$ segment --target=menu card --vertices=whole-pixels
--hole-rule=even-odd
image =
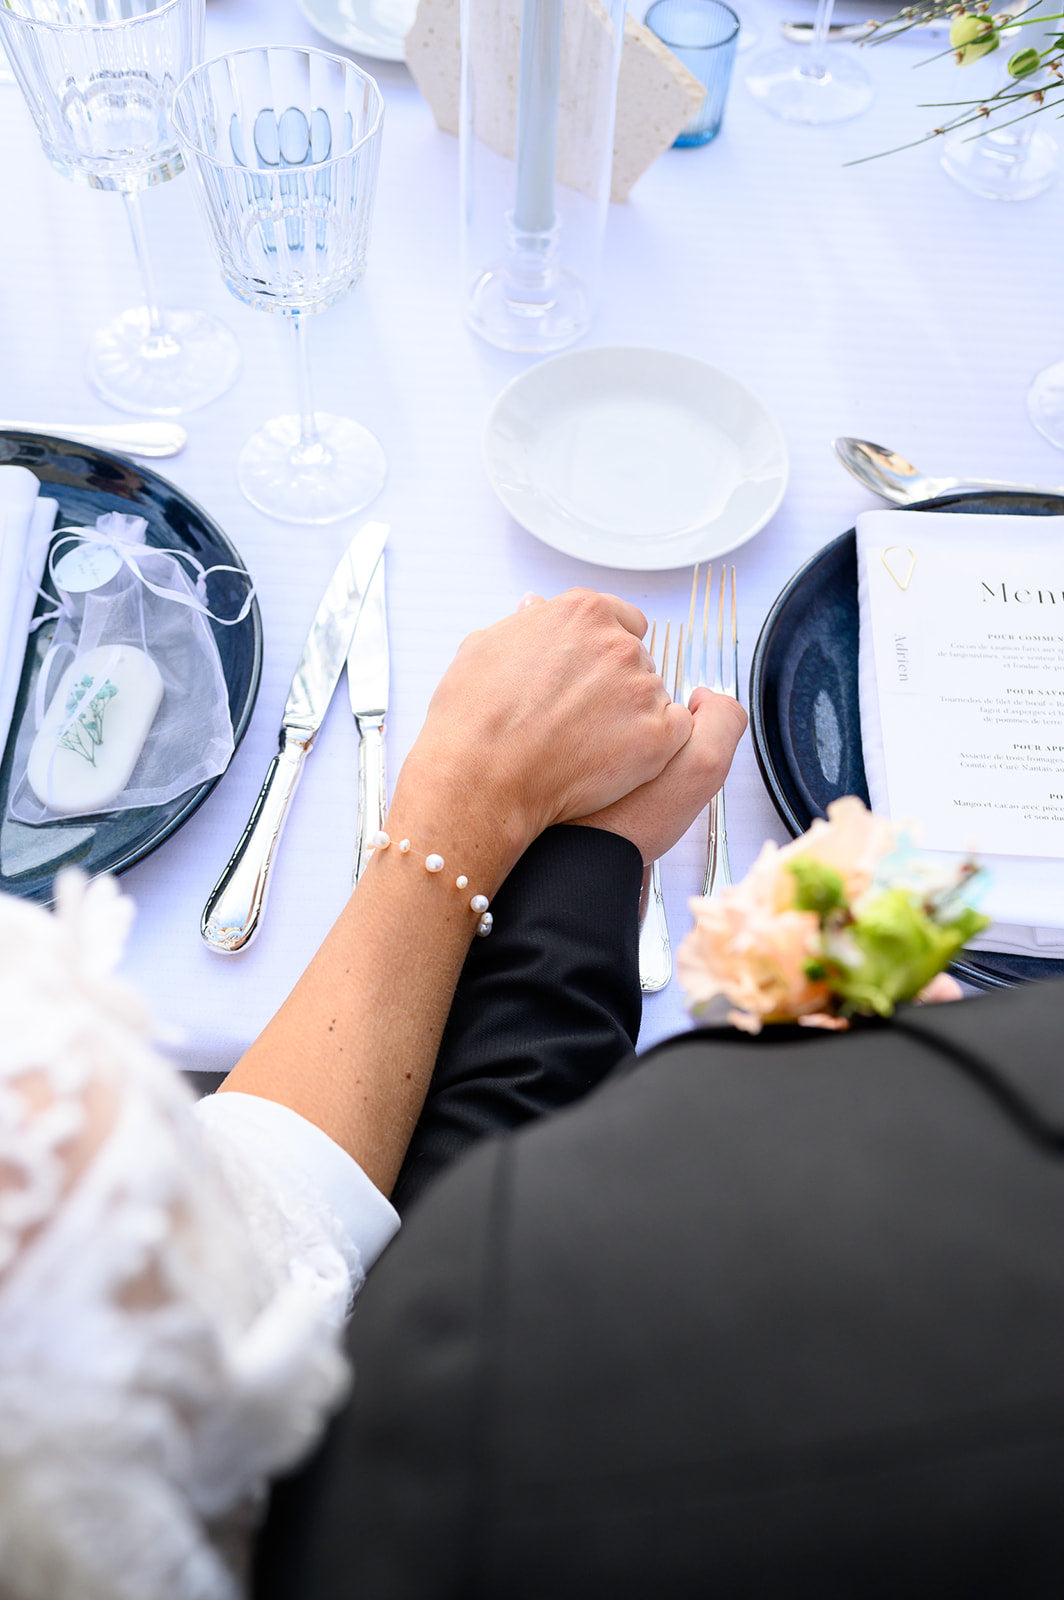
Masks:
[[[981,906],[996,922],[978,941],[983,947],[1064,956],[1064,518],[874,511],[857,518],[862,742],[872,805],[897,823],[910,825],[920,847],[950,855],[974,854],[991,871]]]

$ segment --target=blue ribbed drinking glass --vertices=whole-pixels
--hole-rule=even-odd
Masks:
[[[646,13],[645,24],[699,80],[707,91],[702,106],[673,143],[678,147],[703,145],[715,138],[720,128],[730,83],[740,26],[739,19],[733,10],[721,0],[655,0]]]

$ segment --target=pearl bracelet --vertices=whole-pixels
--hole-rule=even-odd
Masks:
[[[482,894],[474,894],[469,901],[470,910],[477,915],[476,935],[484,938],[491,932],[493,921],[488,898]],[[443,872],[445,865],[444,857],[432,851],[424,859],[425,870],[431,874]],[[387,831],[379,830],[370,837],[369,844],[375,851],[390,848],[392,841]],[[400,853],[407,854],[411,852],[411,841],[405,838],[398,841],[397,848]],[[459,874],[455,881],[455,886],[460,892],[468,887],[468,877],[464,874]]]

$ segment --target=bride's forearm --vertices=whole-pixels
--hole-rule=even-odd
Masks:
[[[323,1130],[352,1155],[383,1193],[389,1194],[425,1097],[456,983],[480,916],[470,903],[479,894],[490,900],[527,841],[510,819],[486,813],[465,794],[419,784],[417,765],[401,779],[388,816],[389,848],[375,850],[358,887],[288,999],[226,1080],[223,1089],[252,1093],[287,1104]],[[431,873],[424,864],[431,853],[444,857],[443,869]],[[409,837],[409,852],[399,847]]]

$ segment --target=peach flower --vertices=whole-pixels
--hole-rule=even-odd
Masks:
[[[863,893],[871,887],[880,861],[895,849],[896,837],[892,823],[868,810],[857,797],[849,796],[831,802],[827,808],[827,820],[816,818],[806,833],[780,850],[781,864],[800,856],[809,856],[837,872],[843,881],[845,900],[852,908]]]
[[[677,951],[677,976],[686,993],[688,1008],[696,1015],[712,1021],[721,1016],[742,1030],[757,1034],[764,1021],[785,1020],[823,1012],[831,996],[826,983],[809,979],[804,968],[819,952],[820,930],[816,913],[778,909],[760,899],[772,886],[767,870],[757,880],[726,888],[713,900],[694,899],[689,903],[696,921]]]
[[[827,963],[836,976],[867,967],[867,957],[850,931],[870,902],[879,905],[884,888],[878,877],[885,862],[900,868],[895,831],[890,822],[873,814],[854,796],[832,802],[826,820],[817,819],[804,835],[782,848],[766,842],[743,883],[726,887],[716,898],[691,900],[694,925],[677,951],[677,970],[690,1012],[703,1020],[726,1020],[744,1031],[757,1034],[765,1022],[795,1021],[805,1026],[839,1029],[849,1025],[839,1013],[840,992],[824,978],[809,976]],[[830,875],[803,874],[804,885],[823,883],[830,893],[821,913],[797,908],[800,884],[791,868],[799,860],[829,868],[841,885],[841,899]],[[918,998],[933,1002],[959,993],[953,980],[940,975],[925,987]],[[954,888],[956,873],[941,887]],[[909,861],[909,877],[918,871]]]

